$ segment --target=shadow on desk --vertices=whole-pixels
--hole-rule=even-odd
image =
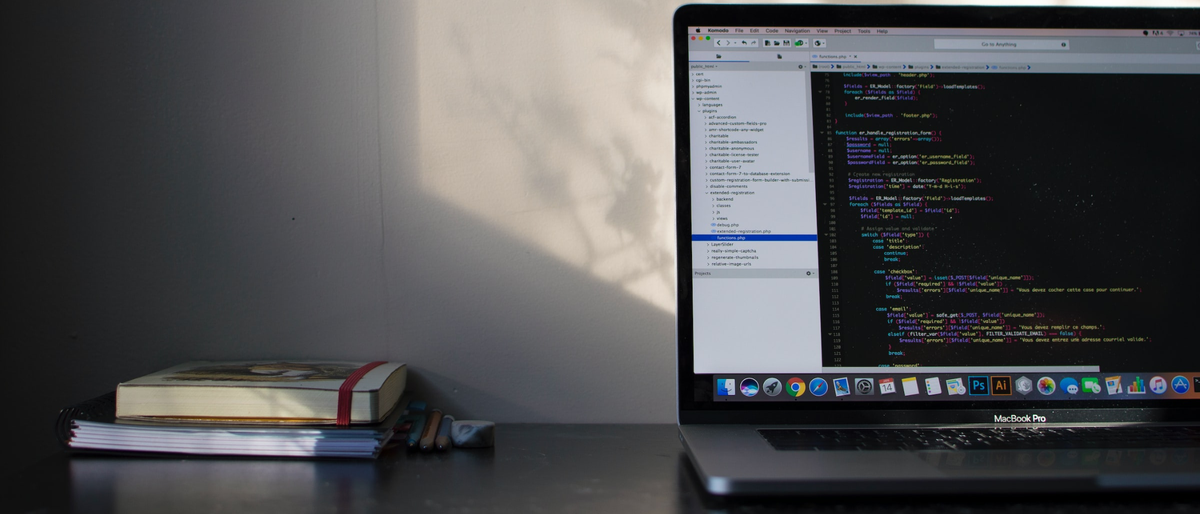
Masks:
[[[0,484],[3,512],[158,513],[221,512],[337,512],[467,512],[680,513],[703,512],[740,513],[793,512],[838,513],[1049,513],[1200,512],[1200,499],[1193,494],[1055,496],[963,496],[788,498],[722,499],[707,494],[683,452],[675,425],[508,425],[497,426],[497,445],[494,449],[425,454],[394,451],[374,461],[184,458],[125,458],[56,454]]]
[[[18,501],[19,512],[187,512],[191,511],[270,512],[313,512],[318,510],[353,513],[356,502],[375,496],[387,471],[372,461],[279,461],[275,460],[135,458],[57,455],[43,461],[31,469],[33,477],[16,477],[18,482],[37,477],[16,493],[27,501]]]

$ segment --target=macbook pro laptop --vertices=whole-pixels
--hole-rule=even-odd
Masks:
[[[1200,487],[1200,34],[1199,9],[1026,8],[925,6],[701,5],[680,7],[673,24],[676,127],[678,272],[678,393],[680,436],[706,489],[717,494],[824,494],[1121,490]]]

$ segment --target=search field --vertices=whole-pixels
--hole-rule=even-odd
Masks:
[[[1009,51],[1018,50],[1070,50],[1069,40],[1038,40],[1016,39],[934,39],[935,50],[1005,50]]]

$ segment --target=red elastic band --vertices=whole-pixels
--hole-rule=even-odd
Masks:
[[[384,361],[375,361],[366,364],[356,370],[346,378],[340,387],[338,392],[336,425],[341,426],[346,426],[350,424],[351,420],[351,409],[354,387],[367,373],[378,366],[387,363]]]

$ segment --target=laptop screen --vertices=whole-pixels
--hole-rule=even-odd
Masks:
[[[1093,28],[1060,22],[1063,28],[936,26],[860,24],[863,17],[839,16],[846,24],[819,23],[819,16],[788,25],[781,16],[768,23],[716,22],[676,25],[677,95],[687,95],[679,131],[681,405],[686,407],[796,409],[888,403],[907,408],[950,408],[992,402],[1088,407],[1200,400],[1200,343],[1196,237],[1200,188],[1200,22],[1184,28],[1163,25]]]

